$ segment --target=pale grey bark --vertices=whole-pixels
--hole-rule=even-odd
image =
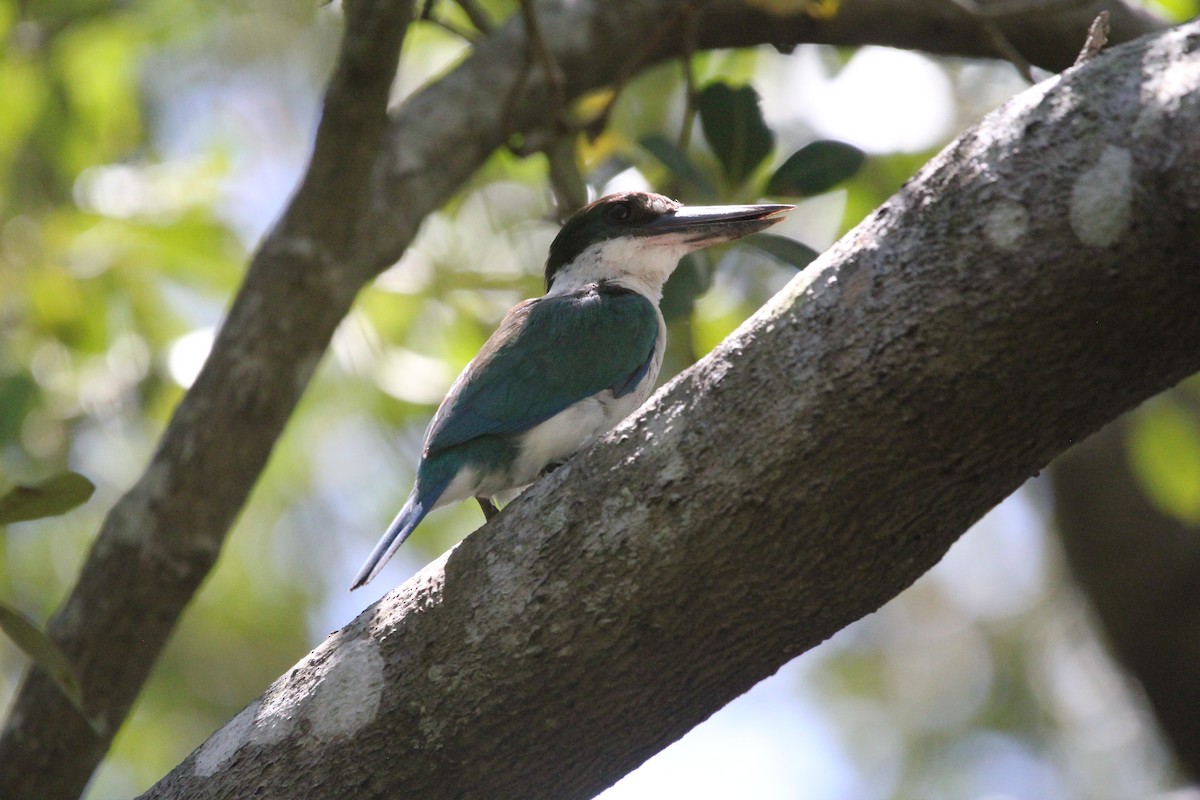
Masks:
[[[967,132],[705,360],[673,382],[606,440],[546,478],[489,525],[328,639],[144,797],[293,797],[316,785],[328,797],[590,797],[795,656],[887,601],[935,563],[970,524],[1066,448],[1140,401],[1200,368],[1200,137],[1200,22],[1113,50],[1023,94]]]

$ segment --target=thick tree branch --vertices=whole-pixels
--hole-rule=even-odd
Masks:
[[[1163,514],[1146,500],[1130,468],[1125,441],[1130,425],[1122,419],[1088,439],[1057,460],[1051,469],[1056,521],[1072,572],[1095,609],[1116,655],[1142,685],[1163,731],[1179,759],[1193,777],[1200,776],[1200,671],[1200,601],[1200,529]]]
[[[707,358],[660,392],[634,419],[534,487],[490,524],[326,641],[144,797],[294,796],[300,786],[343,797],[590,797],[790,659],[890,599],[937,561],[962,531],[1074,441],[1200,367],[1200,250],[1200,29],[1196,23],[1108,52],[1019,96],[964,135]]]
[[[515,132],[543,130],[547,86],[540,70],[531,75],[509,108],[498,103],[521,78],[513,54],[527,47],[519,20],[489,35],[461,68],[411,100],[386,124],[382,109],[413,3],[348,0],[346,37],[331,83],[310,169],[283,219],[257,252],[204,370],[176,412],[145,474],[109,514],[70,597],[48,627],[80,670],[89,709],[107,725],[104,735],[95,735],[37,669],[27,675],[0,739],[0,795],[7,799],[75,797],[106,750],[181,613],[214,562],[226,535],[336,327],[362,285],[401,255],[425,215],[445,202],[470,174]],[[958,54],[992,55],[978,25],[950,5],[911,0],[847,0],[836,18],[819,23],[801,15],[787,20],[749,12],[741,2],[718,0],[696,22],[696,43],[705,48],[771,43],[830,42],[840,44],[884,43]],[[663,36],[649,53],[639,50],[647,32],[678,16],[691,0],[647,0],[623,3],[581,2],[538,10],[568,99],[680,52],[683,37]],[[1097,8],[1112,10],[1114,42],[1159,27],[1161,22],[1112,0],[1057,12],[1026,11],[1002,19],[1005,36],[1035,64],[1067,66]],[[629,53],[642,53],[632,67]]]

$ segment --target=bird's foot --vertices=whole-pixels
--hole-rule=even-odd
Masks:
[[[548,463],[542,470],[539,475],[539,478],[544,477],[548,475],[566,463],[565,461],[557,461]]]
[[[482,510],[485,517],[485,521],[491,521],[500,511],[491,499],[483,497],[475,497]]]

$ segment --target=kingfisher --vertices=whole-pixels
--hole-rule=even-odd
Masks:
[[[563,226],[551,245],[545,265],[545,295],[516,304],[453,384],[426,432],[414,486],[404,505],[354,579],[351,590],[368,583],[433,508],[475,497],[488,521],[498,512],[494,500],[507,500],[544,473],[595,441],[648,399],[658,377],[666,342],[666,326],[659,305],[664,284],[686,253],[760,231],[780,221],[792,204],[687,206],[661,195],[643,192],[609,194],[581,208]]]

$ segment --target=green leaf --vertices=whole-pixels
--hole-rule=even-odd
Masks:
[[[698,95],[697,104],[704,135],[732,184],[740,185],[773,150],[773,134],[767,127],[761,113],[757,92],[750,86],[734,87],[718,82],[707,85]]]
[[[66,656],[57,645],[28,618],[4,602],[0,601],[0,629],[23,651],[52,678],[63,693],[95,729],[97,723],[89,718],[83,707],[82,687]]]
[[[865,161],[865,153],[856,147],[842,142],[820,139],[805,146],[791,155],[775,172],[768,183],[767,193],[774,195],[797,196],[814,196],[828,191],[857,173]]]
[[[785,264],[802,269],[818,257],[819,253],[812,248],[797,241],[786,237],[773,234],[760,233],[745,237],[742,241],[744,244],[752,246],[766,253]]]
[[[0,497],[0,524],[5,524],[31,520],[63,514],[87,501],[94,492],[95,486],[85,477],[75,472],[67,472],[32,486],[16,486]]]
[[[717,193],[713,185],[701,171],[677,145],[660,134],[652,134],[641,139],[639,144],[661,162],[678,180],[694,189],[702,196],[708,198],[715,198]]]
[[[1129,455],[1135,474],[1147,497],[1156,507],[1188,524],[1200,524],[1200,421],[1182,405],[1166,400],[1160,400],[1141,409],[1134,415],[1127,443]]]

